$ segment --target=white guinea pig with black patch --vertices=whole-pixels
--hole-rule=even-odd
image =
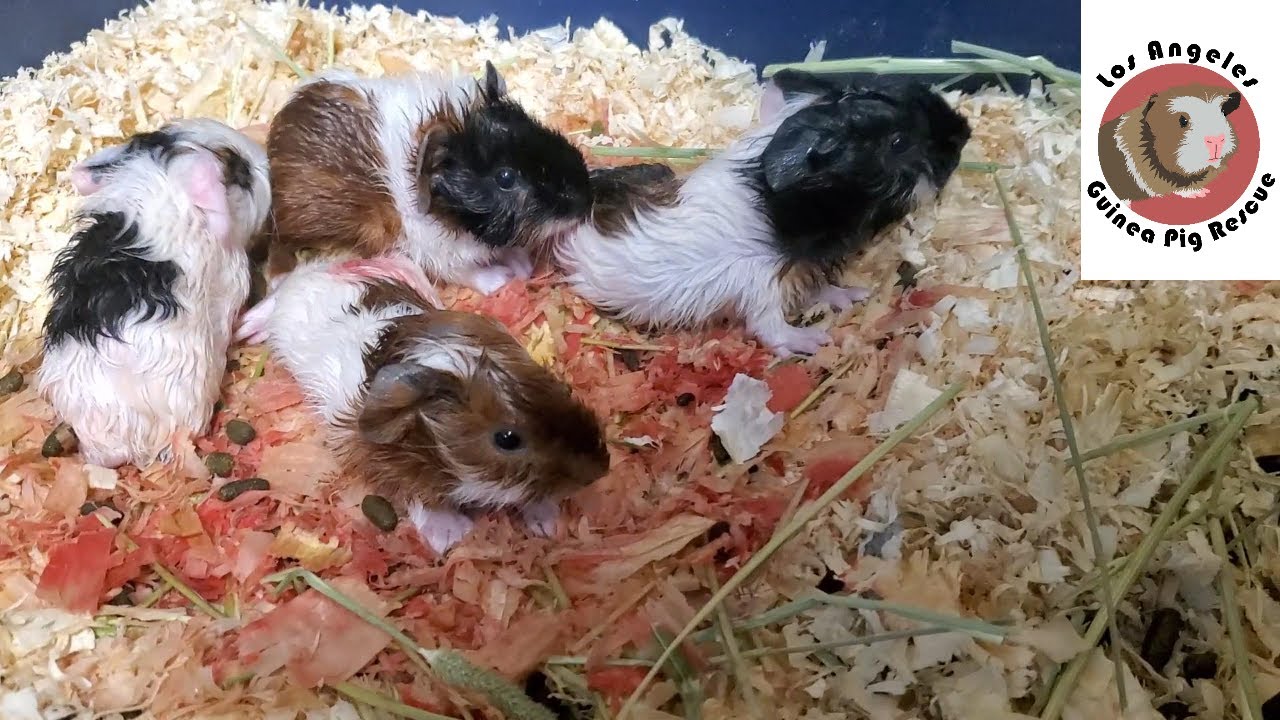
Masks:
[[[285,276],[271,293],[245,315],[245,326],[254,342],[265,341],[298,382],[309,402],[329,428],[327,440],[346,470],[401,507],[429,547],[442,555],[468,533],[478,512],[516,509],[533,531],[546,536],[557,527],[558,501],[603,476],[610,467],[603,426],[589,408],[573,396],[569,386],[538,364],[498,321],[476,314],[439,309],[426,275],[403,255],[378,258],[307,261]]]
[[[44,357],[38,373],[38,389],[76,433],[84,461],[102,466],[145,465],[166,456],[171,436],[181,429],[198,436],[206,431],[224,374],[234,323],[250,289],[250,274],[246,248],[269,214],[270,199],[265,150],[237,131],[211,119],[186,119],[134,136],[126,143],[105,148],[71,169],[72,184],[83,197],[74,235],[56,257],[47,281],[52,304],[43,324]]]
[[[537,121],[507,95],[506,83],[488,62],[483,81],[431,72],[369,78],[342,71],[328,72],[300,85],[271,123],[267,144],[271,165],[274,230],[267,269],[273,283],[297,264],[297,250],[308,249],[372,257],[392,251],[413,258],[433,281],[456,283],[487,295],[516,278],[529,278],[546,243],[585,221],[590,203],[587,169],[581,153],[564,136]]]
[[[1171,87],[1154,94],[1140,105],[1101,126],[1099,133],[1100,161],[1113,190],[1121,201],[1133,201],[1172,194],[1193,198],[1207,196],[1209,183],[1225,170],[1227,161],[1237,149],[1236,135],[1230,117],[1241,105],[1241,93],[1229,88],[1198,85]]]
[[[745,322],[747,331],[780,356],[813,352],[830,340],[826,330],[792,326],[787,318],[817,300],[843,309],[869,295],[867,290],[835,285],[842,267],[875,236],[942,189],[958,165],[960,153],[971,132],[966,120],[926,86],[914,83],[885,84],[882,88],[838,86],[802,72],[778,72],[761,105],[761,124],[682,179],[661,165],[648,164],[593,171],[593,219],[558,245],[556,256],[573,290],[589,302],[625,321],[656,326],[691,327],[727,316]]]

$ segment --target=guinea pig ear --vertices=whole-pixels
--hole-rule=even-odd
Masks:
[[[789,69],[783,69],[774,74],[772,78],[772,85],[778,89],[786,100],[798,95],[823,95],[840,91],[838,85],[817,75],[801,71]]]
[[[194,205],[204,213],[209,230],[218,242],[225,242],[230,237],[230,213],[226,186],[224,182],[224,166],[218,158],[206,150],[198,149],[184,155],[181,161],[175,161],[173,166],[177,180]]]
[[[366,394],[364,406],[357,420],[358,431],[365,440],[378,444],[386,444],[399,441],[413,425],[418,406],[424,403],[459,396],[462,384],[457,375],[413,363],[397,363],[382,367],[375,375]]]
[[[507,86],[505,80],[499,73],[491,61],[486,61],[485,68],[485,77],[483,83],[483,91],[486,101],[492,103],[504,97],[507,92]]]
[[[1142,114],[1145,116],[1149,112],[1156,102],[1158,97],[1158,93],[1153,93],[1148,99],[1143,109]]]
[[[1237,91],[1233,91],[1227,95],[1227,96],[1221,107],[1224,116],[1229,115],[1240,107],[1241,103],[1241,94]]]

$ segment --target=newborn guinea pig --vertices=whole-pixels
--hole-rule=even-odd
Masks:
[[[504,80],[489,62],[483,81],[428,72],[366,79],[344,71],[330,72],[300,85],[271,123],[268,138],[274,205],[275,231],[268,266],[272,281],[295,266],[297,249],[337,250],[369,258],[393,250],[414,259],[433,280],[460,284],[487,295],[514,279],[529,277],[545,243],[584,222],[590,203],[587,169],[581,153],[562,135],[538,122],[508,96]]]
[[[1226,161],[1237,149],[1236,135],[1229,116],[1241,106],[1241,94],[1229,88],[1197,85],[1170,88],[1154,94],[1133,109],[1102,125],[1099,131],[1100,160],[1112,189],[1121,201],[1134,201],[1171,194],[1187,197],[1203,197],[1209,193],[1208,184],[1225,169]]]
[[[499,323],[483,316],[437,309],[427,277],[405,257],[387,256],[378,258],[304,262],[286,276],[269,296],[245,315],[248,326],[293,373],[313,407],[331,428],[330,443],[345,469],[402,507],[427,544],[442,555],[471,529],[475,512],[515,508],[538,535],[552,534],[558,517],[558,501],[606,474],[610,463],[600,420],[565,385],[537,363]]]
[[[111,467],[129,463],[142,466],[166,457],[171,436],[180,429],[199,435],[206,431],[223,378],[234,321],[248,294],[250,280],[246,245],[265,220],[271,203],[264,149],[233,129],[211,119],[186,119],[132,137],[125,143],[105,148],[71,169],[71,182],[83,198],[74,235],[56,257],[47,281],[52,304],[43,324],[44,359],[38,373],[38,389],[76,433],[86,462]]]
[[[593,207],[591,220],[557,246],[556,255],[574,292],[604,311],[633,323],[675,327],[697,326],[726,316],[745,322],[747,331],[780,356],[813,352],[830,340],[826,330],[792,326],[787,318],[817,300],[843,309],[868,296],[868,290],[836,286],[839,274],[850,259],[885,228],[902,219],[918,204],[935,196],[953,174],[970,133],[967,121],[925,85],[897,83],[878,89],[839,86],[806,74],[783,70],[763,99],[761,123],[682,179],[660,165],[646,164],[593,171]]]

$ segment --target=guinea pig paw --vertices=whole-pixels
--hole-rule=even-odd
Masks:
[[[782,328],[765,333],[757,333],[757,337],[762,342],[780,358],[787,358],[797,354],[812,355],[831,341],[830,333],[822,328],[814,327],[798,327],[785,324]]]
[[[514,273],[507,267],[500,265],[489,265],[472,270],[465,283],[481,295],[492,295],[514,279]]]
[[[422,539],[433,551],[442,556],[463,539],[474,527],[474,521],[462,514],[446,510],[429,509],[419,504],[414,504],[409,509],[409,518]]]
[[[544,500],[532,503],[523,508],[521,512],[522,519],[532,533],[540,537],[550,537],[555,534],[560,514],[559,504],[549,500]]]
[[[818,302],[829,305],[839,311],[845,310],[870,297],[872,293],[870,289],[859,287],[841,287],[833,285],[826,285],[818,294]]]
[[[504,252],[500,265],[510,270],[514,277],[518,279],[527,279],[532,277],[535,269],[533,261],[528,251],[522,248],[513,248]]]

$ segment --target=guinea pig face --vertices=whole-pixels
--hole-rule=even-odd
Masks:
[[[873,209],[869,224],[879,226],[901,218],[918,203],[936,194],[958,166],[961,150],[971,135],[967,121],[929,88],[914,84],[883,91],[856,89],[832,95],[798,111],[782,122],[761,157],[767,183],[778,196],[801,196],[807,193],[832,193],[861,200],[855,204]]]
[[[359,423],[364,439],[394,445],[405,453],[428,447],[453,480],[446,484],[445,495],[459,505],[516,504],[566,496],[602,477],[609,470],[609,457],[601,426],[594,414],[573,396],[565,385],[530,360],[512,369],[484,353],[467,380],[454,373],[407,362],[382,368],[373,379]]]
[[[482,242],[492,247],[529,246],[568,232],[586,220],[590,206],[588,172],[582,155],[565,137],[538,122],[506,95],[505,83],[489,63],[479,105],[466,112],[459,128],[440,139],[440,147],[429,151],[434,160],[422,169],[430,185],[432,211],[447,215]]]
[[[1145,117],[1149,147],[1163,166],[1175,166],[1185,173],[1192,174],[1219,167],[1237,147],[1236,137],[1229,116],[1241,105],[1240,93],[1220,88],[1184,88],[1153,96],[1147,104]]]

